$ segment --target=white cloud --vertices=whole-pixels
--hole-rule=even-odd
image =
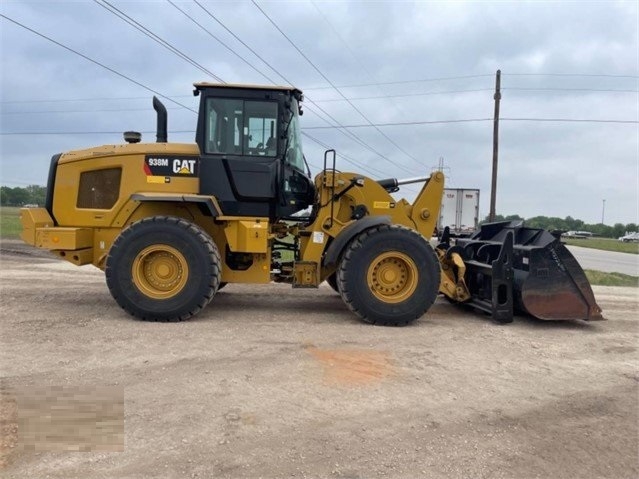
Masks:
[[[512,73],[572,73],[639,76],[638,9],[636,2],[510,2],[315,2],[323,15],[309,2],[261,2],[261,6],[335,85],[369,83],[493,73],[502,68],[502,117],[639,119],[637,93],[507,90],[513,88],[639,89],[637,78],[516,76]],[[639,134],[636,124],[501,122],[498,212],[570,216],[597,222],[602,198],[607,199],[607,222],[638,222],[637,166],[639,161]],[[2,39],[1,131],[153,131],[155,124],[151,93],[3,19],[0,23]],[[92,2],[2,2],[2,13],[160,92],[180,96],[177,100],[195,109],[197,99],[189,98],[193,82],[206,79],[206,75]],[[421,163],[420,167],[372,128],[354,129],[355,134],[393,162],[382,159],[334,130],[313,130],[308,132],[369,168],[374,176],[413,176],[428,173],[442,155],[447,161],[453,186],[482,188],[482,212],[488,209],[493,122],[479,123],[383,127],[385,133]],[[280,84],[287,81],[262,63],[192,1],[176,4],[255,66],[249,67],[167,2],[112,2],[115,6],[225,80],[230,82],[267,83],[265,75]],[[340,98],[336,91],[311,89],[327,82],[315,71],[250,2],[204,2],[205,7],[262,56],[278,72],[314,99]],[[353,101],[375,123],[492,117],[492,91]],[[122,140],[120,132],[110,135],[2,136],[1,176],[3,184],[45,183],[50,155],[60,151]],[[452,80],[341,89],[349,97],[492,88],[493,76]],[[367,123],[347,102],[318,103],[343,124]],[[169,107],[169,130],[195,129],[194,113]],[[322,149],[305,138],[306,153],[311,164],[322,165]],[[5,103],[26,100],[95,99],[90,102],[33,103]],[[326,124],[310,112],[317,108],[310,104],[302,123],[307,126]],[[48,110],[97,110],[89,113],[34,113]],[[193,134],[170,134],[170,140],[189,141]],[[396,164],[415,172],[403,174]],[[134,109],[139,111],[96,111]]]

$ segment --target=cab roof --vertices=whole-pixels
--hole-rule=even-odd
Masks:
[[[302,91],[292,86],[286,86],[243,84],[219,83],[201,82],[197,82],[192,85],[198,90],[202,90],[210,88],[222,88],[237,89],[264,90],[281,91],[292,92],[296,96],[302,96]]]

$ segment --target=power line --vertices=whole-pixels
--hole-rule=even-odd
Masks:
[[[294,83],[284,76],[285,75],[275,68],[257,52],[246,43],[220,20],[197,0],[193,1],[208,15],[223,28],[262,62],[272,71],[287,83],[293,85]],[[339,132],[380,157],[390,162],[391,160],[375,150],[353,133],[345,129],[338,129]],[[337,126],[342,124],[315,102],[306,94],[306,101],[312,104],[325,115],[333,121]],[[307,110],[315,114],[323,121],[330,125],[330,121],[320,115],[307,106]]]
[[[141,100],[148,100],[148,96],[136,96],[134,97],[113,97],[91,98],[55,99],[44,99],[14,100],[0,101],[0,104],[18,104],[41,103],[89,102],[108,101]],[[349,97],[351,101],[391,98],[396,98],[422,96],[432,95],[465,93],[489,91],[494,91],[494,88],[483,88],[481,89],[449,90],[409,93],[374,96],[358,97]],[[606,89],[584,88],[570,88],[542,87],[538,88],[522,87],[502,87],[501,90],[527,91],[561,91],[570,92],[572,91],[626,93],[639,93],[639,90],[631,89]],[[345,101],[338,97],[337,99],[332,99],[314,100],[313,103],[324,103]],[[171,95],[171,98],[191,98],[193,95]]]
[[[633,120],[599,119],[585,119],[563,118],[500,118],[500,121],[520,121],[543,122],[565,122],[588,123],[605,123],[628,124],[639,124],[639,121]],[[422,121],[398,122],[379,123],[374,126],[381,127],[438,124],[465,123],[493,121],[493,118],[479,118],[475,119],[460,119],[444,120]],[[304,130],[310,130],[329,129],[334,127],[328,126],[312,126],[301,128]],[[354,124],[350,125],[345,125],[346,128],[363,128],[373,126],[368,124]]]
[[[430,82],[480,78],[489,77],[494,77],[494,73],[489,74],[480,74],[440,77],[434,78],[415,79],[365,83],[353,84],[348,84],[338,85],[339,88],[353,88],[377,86]],[[502,70],[502,75],[517,76],[541,76],[574,77],[592,77],[615,78],[628,78],[637,79],[639,76],[631,75],[594,74],[564,73],[504,73]],[[318,90],[331,89],[333,86],[318,86],[306,88],[306,90]]]
[[[374,76],[355,53],[349,44],[344,38],[339,31],[313,0],[311,0],[311,3],[315,9],[329,26],[337,37],[349,52],[351,56],[360,67],[365,74],[367,78],[374,78]],[[388,102],[401,117],[405,117],[406,114],[397,102],[391,100],[392,96],[386,94],[383,88],[379,84],[375,88],[380,92],[382,96],[387,98]]]
[[[541,91],[539,92],[548,91],[561,91],[568,92],[566,91],[585,92],[604,92],[627,93],[639,93],[639,90],[629,89],[604,89],[582,88],[557,88],[553,87],[543,88],[512,87],[505,87],[500,90],[530,91]]]
[[[345,41],[340,33],[313,0],[311,0],[311,3],[315,9],[333,31],[333,32],[346,48],[365,74],[366,74],[368,78],[373,78],[373,76],[355,53],[346,40]],[[403,113],[396,102],[390,102],[397,112],[403,117]],[[384,92],[380,86],[376,87],[384,96]],[[321,100],[317,100],[315,104],[323,102]],[[363,145],[370,149],[368,144]],[[352,163],[356,165],[358,163]],[[405,153],[403,150],[399,149]]]
[[[444,94],[467,93],[473,92],[494,91],[494,88],[487,88],[483,89],[456,90],[410,93],[375,96],[359,97],[350,97],[349,100],[356,101],[361,100],[386,99],[422,96]],[[336,99],[315,100],[317,103],[336,102],[341,102],[346,100],[340,98]]]
[[[39,111],[17,112],[0,112],[0,114],[9,115],[32,114],[55,114],[78,113],[116,112],[137,111],[149,111],[145,108],[140,109],[107,109],[85,110],[79,110],[75,111],[71,110],[59,110]],[[311,108],[307,107],[306,110],[316,115],[322,120],[332,127],[338,129],[339,132],[357,143],[376,155],[384,159],[388,159],[386,157],[364,142],[358,137],[347,130],[344,130],[341,124],[334,125],[329,121],[324,118]],[[171,108],[173,111],[179,108]],[[330,114],[329,117],[333,118]]]
[[[283,79],[288,84],[293,85],[294,83],[287,78],[280,71],[276,69],[257,52],[246,43],[220,20],[197,0],[193,1],[208,15],[230,34],[277,75]],[[392,163],[390,159],[373,148],[353,133],[341,127],[341,123],[308,96],[307,94],[305,100],[313,105],[337,125],[339,132],[358,144],[367,149],[376,155]],[[313,109],[306,107],[307,110],[315,114],[323,121],[331,126],[331,122],[317,113]]]
[[[6,101],[0,101],[0,104],[19,104],[42,103],[85,102],[132,100],[148,100],[148,96],[137,96],[135,97],[115,97],[93,98],[61,99],[14,100]],[[493,87],[483,89],[449,90],[396,94],[375,96],[357,97],[348,97],[352,101],[423,96],[431,95],[448,94],[469,93],[473,92],[494,91]],[[543,92],[543,91],[588,92],[639,93],[639,90],[629,89],[605,89],[583,88],[552,88],[502,87],[501,90]],[[3,114],[34,113],[49,113],[58,112],[60,113],[124,111],[141,111],[146,109],[103,109],[101,110],[80,110],[76,111],[62,110],[52,110],[28,112],[3,112]],[[314,100],[313,104],[322,103],[341,102],[345,100],[339,98],[330,99]],[[174,95],[170,98],[191,98],[193,95]]]
[[[367,172],[374,176],[373,170],[383,177],[388,177],[387,173],[375,168],[366,166],[341,153],[337,153],[337,158],[342,158],[346,161],[361,169],[362,171]],[[321,141],[305,132],[302,132],[303,135],[319,145],[326,149],[330,149],[330,146]],[[406,189],[414,193],[418,193],[414,188],[413,190],[413,185],[402,185],[401,189],[402,188]],[[311,165],[318,169],[322,169],[317,166]]]
[[[369,78],[372,78],[373,76],[367,69],[363,63],[351,48],[349,44],[345,40],[340,33],[321,10],[313,0],[309,3],[311,3],[315,9],[329,26],[337,37],[347,49],[351,55],[359,65],[360,67]]]
[[[108,101],[131,100],[148,100],[148,96],[138,96],[134,97],[115,97],[93,98],[62,99],[42,99],[18,100],[0,101],[0,104],[33,103],[51,103],[74,102],[87,102]],[[189,98],[193,95],[173,95],[172,98]]]
[[[555,118],[500,118],[500,121],[539,122],[563,122],[586,123],[636,124],[639,124],[638,120],[595,119]],[[478,118],[476,119],[463,119],[407,122],[381,123],[374,125],[379,127],[415,125],[440,124],[464,123],[493,121],[493,118]],[[6,136],[17,135],[69,135],[92,134],[121,134],[121,131],[79,131],[77,132],[0,132],[0,135]],[[314,130],[342,128],[335,126],[312,126],[301,128],[301,130]],[[368,124],[355,124],[343,126],[346,128],[359,128],[372,127]],[[194,133],[195,130],[175,130],[170,133]],[[151,131],[145,131],[144,134],[155,133]],[[305,136],[310,137],[307,133]],[[321,144],[318,139],[318,144]]]
[[[142,33],[146,36],[181,58],[204,73],[211,76],[217,80],[223,83],[222,79],[168,42],[144,26],[122,11],[105,0],[101,3],[97,0],[93,0],[96,4],[113,14]]]
[[[295,84],[289,80],[280,72],[271,66],[271,64],[267,61],[253,49],[247,44],[212,13],[197,0],[193,0],[196,5],[197,5],[209,16],[231,35],[254,55],[266,65],[270,70],[283,79],[287,83],[291,86]],[[269,79],[270,83],[275,83],[274,81]],[[239,55],[234,50],[233,52],[237,55]],[[267,79],[269,78],[265,76]]]
[[[639,76],[635,75],[627,75],[605,74],[596,74],[574,73],[510,73],[502,71],[502,75],[513,76],[542,76],[565,77],[593,77],[616,78],[632,78],[634,79],[639,78]]]
[[[35,136],[40,135],[109,135],[114,134],[121,135],[123,131],[77,131],[53,132],[49,131],[43,132],[26,132],[0,132],[0,136],[16,136],[31,135]],[[195,133],[195,130],[174,130],[167,132],[172,134],[191,133]],[[157,131],[142,131],[138,133],[145,134],[155,134]]]
[[[374,75],[367,69],[362,60],[355,53],[348,42],[344,38],[339,31],[313,0],[311,0],[311,3],[315,9],[332,30],[335,35],[345,47],[358,65],[365,74],[367,78],[374,78]],[[400,107],[398,103],[390,100],[389,102],[397,113],[401,116],[405,116],[405,112]],[[389,98],[381,87],[380,85],[375,88],[385,97]]]
[[[411,93],[395,94],[376,96],[352,97],[348,98],[353,101],[393,98],[400,98],[426,96],[433,95],[448,94],[471,93],[475,92],[494,91],[494,88],[483,88],[482,89],[448,90]],[[626,93],[639,93],[639,90],[627,89],[604,89],[582,88],[538,88],[516,87],[507,87],[500,90],[541,92],[546,91],[559,91],[568,92],[572,91],[579,92],[603,92]],[[347,101],[338,97],[337,99],[316,100],[317,103],[340,102]]]
[[[564,122],[587,123],[602,123],[625,124],[639,124],[639,121],[633,120],[602,119],[585,119],[563,118],[500,118],[500,121],[519,121],[542,122]]]
[[[366,124],[359,124],[345,125],[346,128],[360,128],[376,126],[374,127],[401,126],[419,125],[434,124],[464,123],[494,121],[492,118],[479,118],[477,119],[461,119],[445,120],[423,121],[401,122],[378,123],[374,125]],[[312,126],[301,128],[304,130],[312,130],[329,129],[334,127],[328,126]]]
[[[73,113],[71,114],[80,113],[93,113],[116,112],[126,112],[149,111],[149,108],[125,108],[123,109],[103,109],[81,110],[51,110],[29,111],[13,111],[7,112],[1,110],[0,115],[10,115],[33,114],[62,114]],[[175,107],[170,107],[166,110],[183,110],[183,108]]]
[[[123,74],[118,71],[99,62],[65,45],[31,28],[10,18],[3,14],[0,14],[1,17],[40,37],[45,39],[83,58],[88,61],[105,69],[121,77],[137,85],[154,94],[195,113],[198,113],[189,107],[180,103],[165,95]]]
[[[330,146],[306,133],[302,131],[302,135],[320,146],[325,149],[330,149]],[[367,167],[357,163],[348,157],[341,154],[337,154],[337,158],[342,158],[347,161],[355,165],[363,171],[367,171],[372,173]],[[314,167],[321,170],[322,168],[316,166]],[[380,173],[383,174],[385,173]]]
[[[348,84],[338,85],[337,88],[353,88],[377,86],[393,85],[428,82],[443,81],[463,79],[470,79],[488,77],[494,77],[494,73],[492,74],[480,74],[472,75],[454,76],[434,78],[415,79],[368,83]],[[332,86],[319,86],[315,87],[310,87],[306,90],[319,90],[332,89]]]
[[[380,174],[384,175],[387,174],[375,168],[366,166],[359,162],[342,153],[337,153],[337,158],[342,158],[354,165],[364,170],[365,171],[369,171],[374,170]],[[330,149],[331,147],[329,145],[314,137],[302,130],[302,135],[308,138],[312,141],[321,146],[325,149]]]
[[[340,133],[372,153],[377,156],[387,161],[392,164],[396,164],[392,160],[375,149],[354,133],[350,131],[319,105],[315,102],[310,101],[316,108],[338,125],[336,126],[332,125],[330,121],[326,120],[325,118],[318,114],[318,112],[306,105],[306,110],[314,114],[333,128],[336,128]],[[307,101],[308,97],[306,97]]]
[[[349,100],[345,96],[334,84],[302,51],[286,34],[257,3],[255,0],[251,0],[252,2],[269,22],[273,25],[307,62],[339,93],[355,111],[359,113],[362,118],[368,122],[372,126],[385,138],[399,150],[414,161],[416,164],[420,164],[419,161],[407,152],[399,145],[389,137],[385,133],[378,129],[374,125],[362,111],[358,108]],[[396,162],[389,160],[396,166],[411,173],[413,172]]]
[[[202,10],[255,56],[273,72],[290,85],[294,85],[295,83],[290,80],[280,71],[276,69],[256,51],[230,29],[209,10],[197,0],[194,0],[194,3],[199,6]],[[362,146],[379,155],[386,160],[391,161],[389,159],[373,149],[362,140],[354,134],[344,129],[339,129],[340,132],[348,137]],[[334,122],[339,128],[340,122],[318,105],[306,94],[306,101],[316,106],[320,111]],[[311,108],[307,107],[307,110],[315,114],[323,121],[330,125],[330,121],[315,112]],[[273,80],[269,79],[270,83],[275,83]]]
[[[195,24],[206,33],[217,41],[225,48],[259,74],[269,81],[274,84],[275,82],[269,77],[265,74],[259,70],[249,62],[221,40],[191,16],[173,2],[170,0],[166,1],[179,11]]]
[[[355,134],[341,127],[341,123],[319,105],[309,96],[305,94],[305,100],[311,104],[324,114],[329,120],[320,115],[314,110],[307,106],[306,109],[315,114],[323,121],[331,126],[331,121],[336,124],[339,132],[366,149],[370,151],[377,156],[393,164],[392,160],[373,148]],[[285,75],[275,68],[257,52],[246,43],[220,20],[197,0],[193,1],[208,15],[230,34],[262,62],[272,71],[290,85],[295,84],[284,76]]]
[[[187,106],[182,104],[163,94],[154,90],[139,82],[65,45],[0,13],[1,17],[85,59],[135,84],[192,112],[197,113]],[[505,121],[527,121],[550,122],[578,122],[601,123],[629,123],[634,124],[639,122],[626,120],[584,119],[552,118],[504,118]],[[341,132],[345,128],[356,128],[370,126],[418,125],[423,124],[448,123],[475,121],[490,121],[490,119],[470,119],[466,120],[445,120],[429,122],[408,122],[360,125],[345,126],[338,123],[339,126],[323,127],[318,128],[339,128]],[[64,134],[120,134],[120,132],[44,132],[40,133],[30,132],[6,132],[1,135],[55,134],[59,135]],[[183,131],[175,131],[171,133],[193,133],[192,129]],[[630,76],[610,75],[586,75],[589,76],[601,76],[628,77]],[[42,100],[45,101],[78,101],[76,100]],[[319,127],[307,127],[306,129],[314,129]],[[467,78],[472,76],[456,77],[457,78]],[[133,99],[146,97],[128,97]],[[485,75],[473,75],[472,77],[481,76]],[[572,74],[561,74],[564,75],[574,75]],[[5,103],[15,103],[13,102],[2,102]]]

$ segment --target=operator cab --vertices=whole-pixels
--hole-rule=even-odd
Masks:
[[[196,139],[201,154],[200,171],[200,194],[216,196],[224,215],[268,217],[273,220],[287,217],[310,206],[313,202],[315,193],[309,170],[303,155],[299,117],[301,110],[302,92],[292,87],[235,85],[231,84],[196,83],[194,94],[201,96]]]

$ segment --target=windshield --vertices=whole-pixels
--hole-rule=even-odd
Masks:
[[[301,140],[301,134],[299,118],[299,108],[297,100],[293,99],[291,103],[291,118],[287,130],[287,139],[286,162],[290,165],[302,171],[305,171],[305,164]]]

